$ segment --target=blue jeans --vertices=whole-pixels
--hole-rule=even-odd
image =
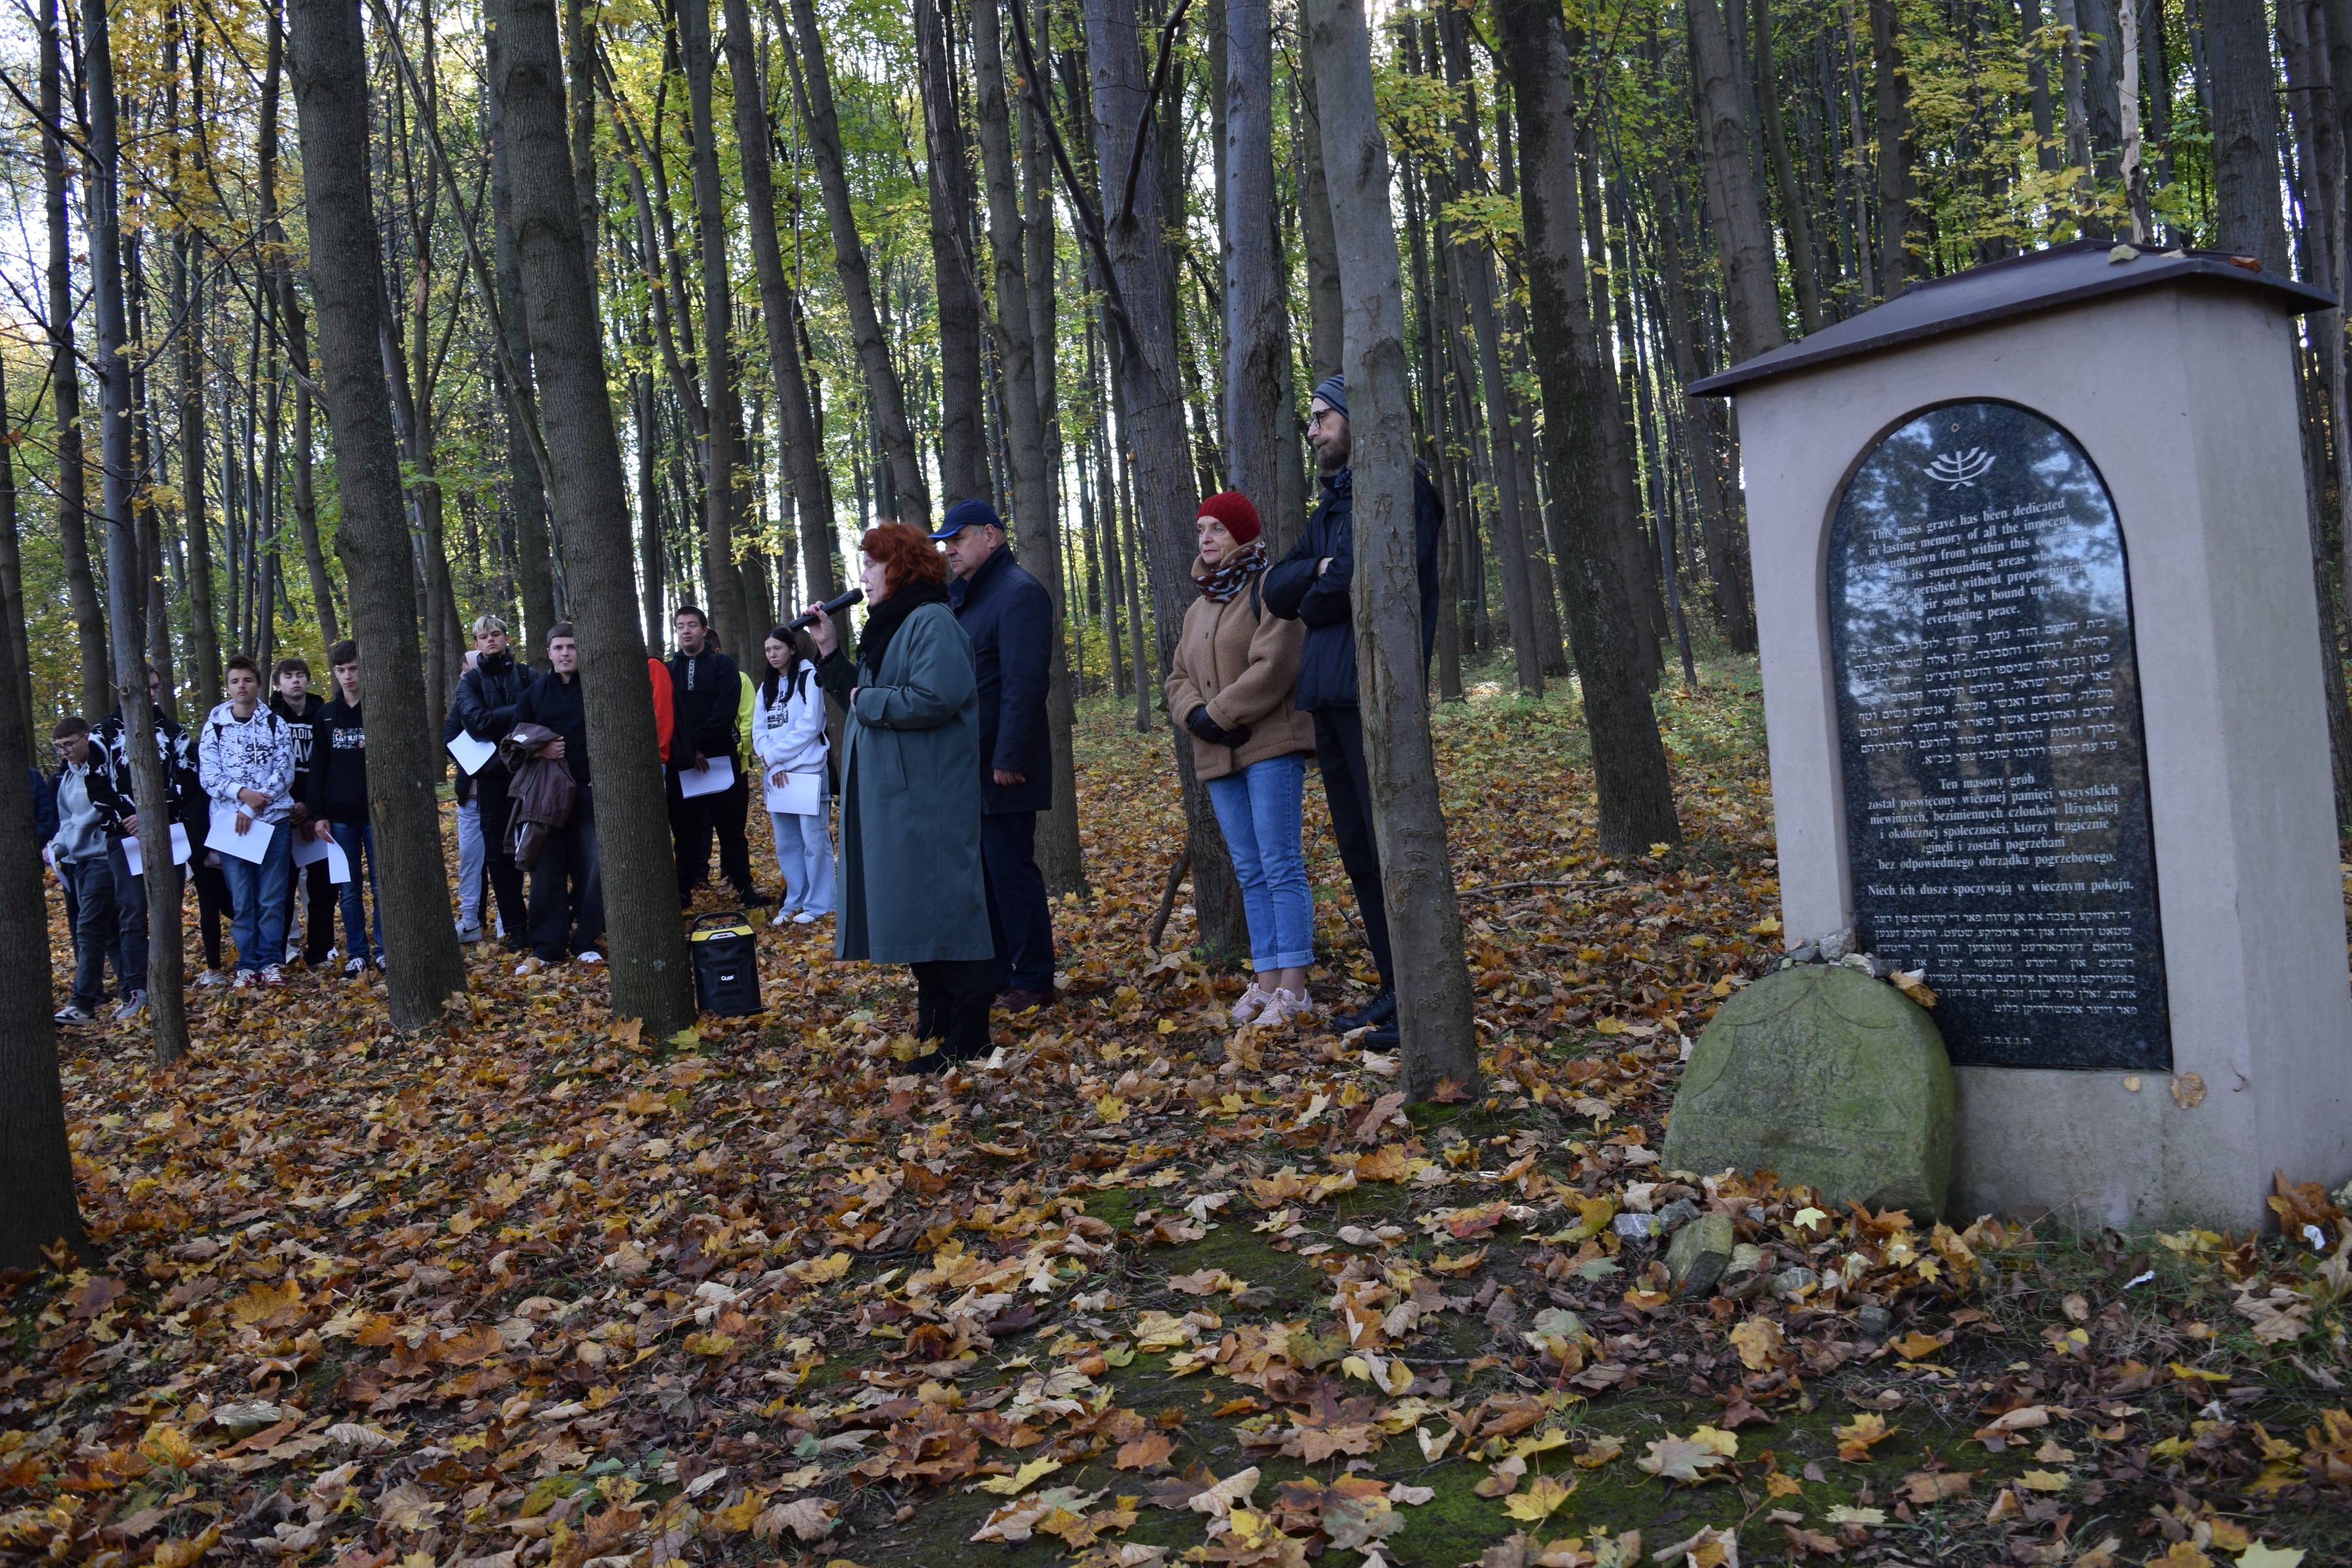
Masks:
[[[379,889],[377,886],[377,858],[373,853],[372,824],[349,824],[338,822],[331,824],[332,837],[345,856],[350,879],[340,887],[340,900],[347,958],[382,960],[383,954]],[[366,861],[367,905],[373,914],[373,948],[370,950],[364,927],[360,879],[362,855]]]
[[[460,800],[457,807],[458,854],[458,924],[460,931],[479,928],[486,867],[486,847],[481,829],[478,799]]]
[[[1207,781],[1207,788],[1242,890],[1255,969],[1261,973],[1313,963],[1313,896],[1304,866],[1301,834],[1305,755],[1293,753],[1261,760],[1238,773]]]
[[[230,928],[240,972],[254,973],[281,964],[284,953],[289,889],[291,879],[291,832],[284,824],[271,825],[256,821],[247,831],[270,835],[269,847],[259,864],[226,852],[220,854],[221,868],[230,889],[234,910]]]

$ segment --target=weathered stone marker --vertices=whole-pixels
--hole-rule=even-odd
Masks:
[[[2294,316],[2334,300],[2213,253],[2143,253],[2083,241],[1922,284],[1884,305],[1693,386],[1738,401],[1786,929],[1791,945],[1852,925],[1870,951],[1927,973],[1957,1085],[1951,1204],[1957,1213],[2052,1211],[2070,1224],[2262,1224],[2272,1170],[2334,1184],[2352,1170],[2352,1010],[2294,370]]]
[[[1703,1031],[1683,1076],[1661,1156],[1664,1169],[1697,1172],[1772,1170],[1784,1184],[1817,1187],[1831,1203],[1904,1209],[1920,1222],[1941,1215],[1945,1207],[1953,1142],[1954,1079],[1934,1023],[1894,986],[1842,965],[1810,965],[1774,972],[1734,995]]]

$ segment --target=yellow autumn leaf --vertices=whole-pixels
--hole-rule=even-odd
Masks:
[[[1871,1448],[1901,1428],[1889,1426],[1883,1416],[1875,1413],[1864,1413],[1850,1424],[1834,1429],[1841,1441],[1838,1458],[1850,1462],[1867,1461]]]
[[[1771,1366],[1784,1345],[1784,1335],[1780,1324],[1769,1320],[1758,1318],[1744,1321],[1734,1328],[1728,1337],[1738,1353],[1743,1365],[1750,1371],[1762,1371]]]
[[[1508,1497],[1505,1501],[1506,1510],[1511,1518],[1532,1523],[1546,1520],[1563,1504],[1577,1488],[1574,1480],[1564,1483],[1550,1476],[1538,1476],[1528,1488]]]
[[[2065,1490],[2071,1483],[2069,1478],[2058,1473],[2042,1469],[2028,1469],[2019,1479],[2018,1484],[2032,1490],[2053,1493]]]
[[[1042,1478],[1062,1468],[1061,1461],[1043,1458],[1024,1463],[1011,1476],[1001,1475],[991,1477],[977,1483],[977,1489],[998,1495],[1009,1497],[1017,1495]]]
[[[1095,1101],[1095,1109],[1101,1121],[1107,1123],[1116,1123],[1125,1121],[1129,1113],[1129,1104],[1116,1094],[1107,1093]]]

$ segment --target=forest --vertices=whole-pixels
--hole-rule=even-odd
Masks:
[[[60,720],[161,710],[192,727],[224,697],[226,665],[364,647],[387,972],[231,995],[186,985],[182,941],[153,943],[144,1015],[84,1032],[47,1023],[73,938],[29,854],[0,876],[0,1554],[134,1568],[235,1560],[366,1568],[1191,1563],[1587,1568],[1822,1561],[2274,1568],[2343,1560],[2352,1464],[2352,1192],[2280,1171],[2271,1234],[2122,1231],[1835,1204],[1767,1173],[1666,1171],[1658,1157],[1683,1061],[1717,1008],[1780,962],[1780,923],[1738,416],[1690,384],[1952,274],[2061,244],[2200,250],[2335,294],[2352,268],[2352,0],[20,0],[0,31],[0,608],[14,686],[0,711],[0,773],[36,763]],[[689,604],[732,654],[857,580],[863,531],[985,499],[1052,600],[1052,809],[1038,817],[1060,995],[955,1071],[921,1070],[898,973],[839,962],[824,927],[761,933],[758,1017],[697,1016],[645,680]],[[1360,540],[1407,542],[1416,466],[1442,500],[1437,631],[1425,674],[1407,629],[1411,550],[1367,548],[1357,629],[1398,953],[1402,1044],[1228,1023],[1246,942],[1242,901],[1184,724],[1161,695],[1190,605],[1199,500],[1244,491],[1279,557],[1317,506],[1309,393],[1347,374]],[[462,948],[451,924],[451,693],[484,615],[529,654],[573,624],[604,839],[609,961],[537,974]],[[2294,366],[2338,819],[2351,822],[2352,396],[2340,307],[2300,318]],[[1361,1001],[1378,983],[1320,799],[1304,825],[1320,993]],[[1724,1219],[1720,1282],[1692,1292],[1654,1215]],[[163,852],[160,758],[131,747],[145,853]],[[194,911],[155,878],[159,931]]]

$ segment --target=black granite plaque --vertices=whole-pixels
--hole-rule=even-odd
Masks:
[[[2132,623],[2122,539],[2110,494],[2082,448],[2054,423],[2012,404],[1949,405],[1909,420],[1873,447],[1848,483],[1834,521],[1829,561],[1830,609],[1853,896],[1859,931],[1870,950],[1909,969],[1924,967],[1941,1000],[1934,1014],[1955,1065],[2168,1070],[2171,1058]]]

